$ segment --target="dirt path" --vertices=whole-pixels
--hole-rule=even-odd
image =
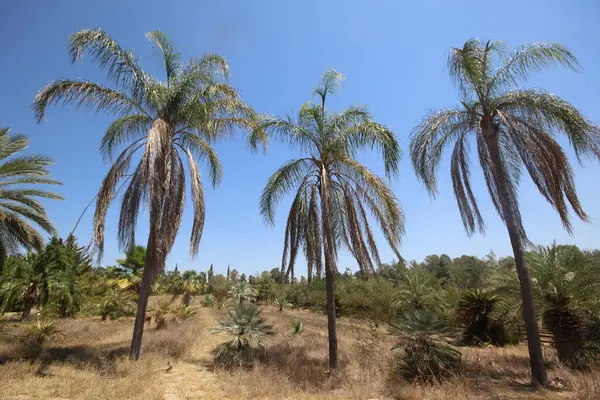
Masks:
[[[173,364],[172,370],[164,376],[165,388],[164,400],[173,400],[212,399],[225,399],[229,398],[223,392],[214,372],[210,371],[208,364],[211,358],[210,350],[219,343],[219,339],[212,335],[208,335],[208,330],[215,326],[217,322],[217,314],[211,310],[204,308],[199,308],[197,317],[198,321],[198,335],[190,351],[189,356]]]

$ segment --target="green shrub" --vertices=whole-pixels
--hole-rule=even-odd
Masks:
[[[182,305],[179,310],[178,315],[181,319],[185,320],[191,317],[196,314],[196,311],[190,306],[186,306],[182,304]]]
[[[461,353],[448,346],[441,345],[427,340],[412,340],[401,347],[402,353],[397,357],[395,367],[407,380],[414,381],[435,381],[456,374],[460,367],[461,359]]]
[[[292,330],[292,336],[297,336],[301,335],[304,331],[304,325],[302,321],[300,320],[293,320],[292,323],[293,332]]]
[[[213,360],[216,365],[228,368],[235,366],[242,366],[255,361],[265,348],[265,339],[269,336],[275,334],[271,326],[266,324],[266,321],[261,317],[259,308],[250,304],[242,303],[228,310],[225,319],[219,322],[219,326],[208,333],[214,334],[227,334],[228,340],[217,347],[213,354]]]
[[[115,287],[113,287],[108,289],[103,297],[88,299],[88,306],[83,308],[90,310],[92,315],[100,315],[103,321],[108,319],[115,320],[124,316],[135,316],[136,306],[132,299],[133,296],[131,292],[121,290]]]
[[[212,308],[214,305],[214,296],[211,294],[205,294],[202,299],[201,301],[201,305],[204,307],[208,307]]]
[[[455,329],[436,313],[432,311],[423,309],[418,309],[406,312],[389,324],[388,333],[397,337],[401,340],[392,350],[400,352],[395,361],[393,374],[399,373],[409,380],[428,381],[439,380],[459,372],[461,364],[461,353],[438,339],[454,336]]]

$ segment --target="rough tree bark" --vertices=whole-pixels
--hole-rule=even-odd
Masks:
[[[500,155],[498,130],[489,119],[484,127],[484,136],[491,160],[492,171],[495,176],[501,209],[508,232],[513,250],[523,304],[523,313],[526,330],[533,386],[548,387],[548,381],[538,328],[531,281],[523,244],[516,218],[516,214],[508,190],[508,183],[505,168]]]
[[[147,249],[141,284],[138,295],[138,305],[134,324],[134,328],[129,357],[132,360],[137,361],[140,356],[148,300],[155,271],[153,270],[158,266],[160,269],[160,260],[158,260],[154,229],[151,228],[148,240]]]
[[[329,353],[329,369],[336,369],[338,366],[337,334],[336,323],[336,312],[334,292],[335,288],[334,283],[334,273],[336,268],[334,256],[335,246],[331,224],[331,217],[329,187],[329,177],[327,172],[323,166],[321,173],[321,186],[320,190],[321,198],[322,223],[324,234],[325,272],[327,307],[328,331]]]

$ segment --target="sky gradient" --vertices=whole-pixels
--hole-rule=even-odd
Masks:
[[[105,75],[85,57],[82,63],[71,65],[65,48],[69,35],[80,29],[102,27],[126,49],[133,49],[147,72],[165,76],[143,33],[160,29],[176,42],[184,60],[210,52],[225,56],[231,65],[232,83],[257,111],[273,115],[294,114],[311,96],[312,89],[326,67],[335,68],[347,78],[331,105],[334,110],[354,104],[367,104],[376,121],[394,129],[404,151],[400,178],[391,183],[408,217],[401,252],[405,258],[420,260],[432,253],[446,253],[452,257],[468,254],[483,256],[492,250],[498,255],[511,254],[508,236],[491,203],[476,158],[472,156],[473,182],[487,226],[486,235],[466,236],[453,195],[447,156],[439,167],[439,195],[433,200],[416,178],[407,153],[410,132],[428,110],[453,106],[460,101],[444,67],[450,47],[460,47],[469,38],[504,40],[510,49],[530,41],[556,41],[568,47],[579,59],[583,70],[577,73],[556,67],[536,75],[523,87],[541,87],[570,101],[592,120],[600,123],[600,52],[598,48],[600,4],[594,0],[571,2],[554,0],[506,1],[492,8],[483,2],[431,0],[413,1],[151,1],[147,0],[86,2],[57,0],[49,2],[4,1],[0,15],[0,41],[2,52],[0,80],[0,124],[31,137],[30,153],[45,153],[56,160],[51,175],[64,183],[59,189],[66,199],[61,202],[46,202],[49,214],[64,237],[70,232],[83,209],[95,195],[108,168],[98,152],[101,137],[110,122],[110,116],[72,107],[50,107],[45,121],[37,125],[30,107],[34,96],[47,82],[61,77],[89,79],[105,83]],[[211,263],[223,274],[229,265],[247,274],[280,266],[284,230],[290,199],[285,199],[278,209],[276,227],[268,227],[258,213],[258,199],[268,177],[282,164],[298,154],[277,143],[271,143],[267,154],[249,152],[241,134],[238,139],[216,146],[225,171],[222,185],[213,191],[205,179],[206,222],[198,258],[189,260],[191,213],[187,213],[168,262],[169,268],[206,270]],[[574,221],[574,235],[565,232],[557,215],[538,193],[526,175],[520,187],[521,212],[531,241],[541,244],[572,243],[584,248],[600,247],[599,164],[577,165],[570,149],[566,149],[573,163],[580,199],[592,222]],[[119,206],[116,202],[107,217],[104,265],[111,265],[121,253],[115,240]],[[75,233],[85,245],[92,234],[92,206]],[[362,154],[359,160],[378,173],[384,173],[379,153]],[[378,231],[382,260],[391,262],[393,254]],[[139,244],[145,245],[148,215],[140,215]],[[340,253],[339,269],[356,266],[347,252]]]

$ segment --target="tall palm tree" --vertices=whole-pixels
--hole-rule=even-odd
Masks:
[[[135,246],[135,230],[140,206],[149,207],[149,235],[130,355],[135,360],[139,359],[148,297],[154,276],[164,269],[166,257],[171,249],[180,225],[185,203],[186,175],[183,158],[187,161],[190,178],[193,207],[193,223],[190,241],[190,252],[193,257],[197,254],[205,217],[202,182],[197,160],[207,160],[211,183],[215,186],[221,181],[222,169],[212,144],[217,140],[230,135],[236,127],[245,128],[251,125],[255,115],[254,111],[241,100],[235,89],[228,84],[229,68],[226,60],[219,56],[208,54],[199,59],[192,59],[185,64],[180,64],[180,55],[172,42],[160,31],[145,34],[153,45],[165,70],[164,80],[152,76],[144,71],[131,51],[125,50],[107,33],[99,29],[79,31],[70,37],[69,52],[72,62],[79,60],[87,52],[114,84],[114,88],[84,80],[61,79],[50,83],[37,94],[33,106],[38,121],[42,120],[49,105],[58,103],[89,107],[98,111],[105,111],[117,116],[108,128],[101,142],[101,153],[111,161],[119,147],[121,151],[114,161],[99,190],[94,221],[94,238],[98,256],[102,257],[106,213],[120,185],[127,185],[122,201],[118,232],[118,238],[121,248],[129,250]],[[255,148],[262,137],[260,129],[253,129],[249,143]],[[133,160],[140,161],[134,166],[130,165]]]
[[[418,176],[433,195],[437,190],[435,175],[445,148],[453,145],[451,160],[451,177],[463,223],[469,236],[477,230],[484,232],[484,223],[472,190],[470,179],[469,142],[474,136],[478,158],[483,171],[487,187],[495,207],[508,230],[515,258],[520,284],[527,335],[533,384],[547,386],[547,381],[524,247],[529,243],[521,219],[517,193],[521,169],[523,164],[541,194],[557,211],[565,228],[570,232],[569,204],[578,217],[587,222],[587,217],[580,204],[576,193],[571,166],[555,135],[561,133],[567,136],[578,158],[600,158],[600,130],[588,120],[573,106],[559,97],[539,89],[521,89],[517,86],[526,80],[531,73],[556,63],[574,69],[579,65],[576,59],[565,47],[555,43],[537,43],[525,45],[508,54],[501,42],[483,42],[471,38],[463,47],[452,49],[448,61],[449,73],[460,90],[461,106],[428,114],[412,133],[411,146],[412,162]]]
[[[261,213],[269,223],[273,224],[276,205],[285,193],[296,190],[287,221],[282,266],[285,275],[293,274],[295,259],[301,246],[308,263],[308,275],[312,277],[314,265],[318,276],[321,272],[323,254],[325,260],[330,368],[337,368],[337,348],[334,291],[334,278],[338,248],[343,245],[351,252],[364,274],[372,273],[380,263],[379,254],[367,215],[371,213],[380,226],[387,240],[399,259],[403,259],[397,250],[404,230],[404,217],[398,200],[384,180],[376,175],[355,159],[356,154],[362,150],[376,148],[382,151],[386,174],[390,177],[398,175],[401,151],[393,131],[373,121],[365,106],[353,106],[338,113],[330,112],[326,107],[327,96],[335,93],[344,77],[335,70],[327,70],[314,91],[318,103],[304,103],[296,117],[264,118],[263,128],[278,139],[303,152],[303,157],[288,161],[270,177],[263,192],[260,203]]]
[[[44,190],[32,188],[28,185],[48,184],[53,185],[61,184],[57,181],[48,178],[49,172],[48,167],[54,163],[50,158],[40,155],[18,155],[18,153],[26,149],[30,141],[25,135],[9,135],[10,128],[0,128],[0,278],[2,275],[5,261],[8,255],[17,254],[20,249],[42,251],[44,244],[44,239],[38,231],[38,228],[51,235],[55,233],[55,229],[38,198],[57,199],[63,199],[57,194]]]

